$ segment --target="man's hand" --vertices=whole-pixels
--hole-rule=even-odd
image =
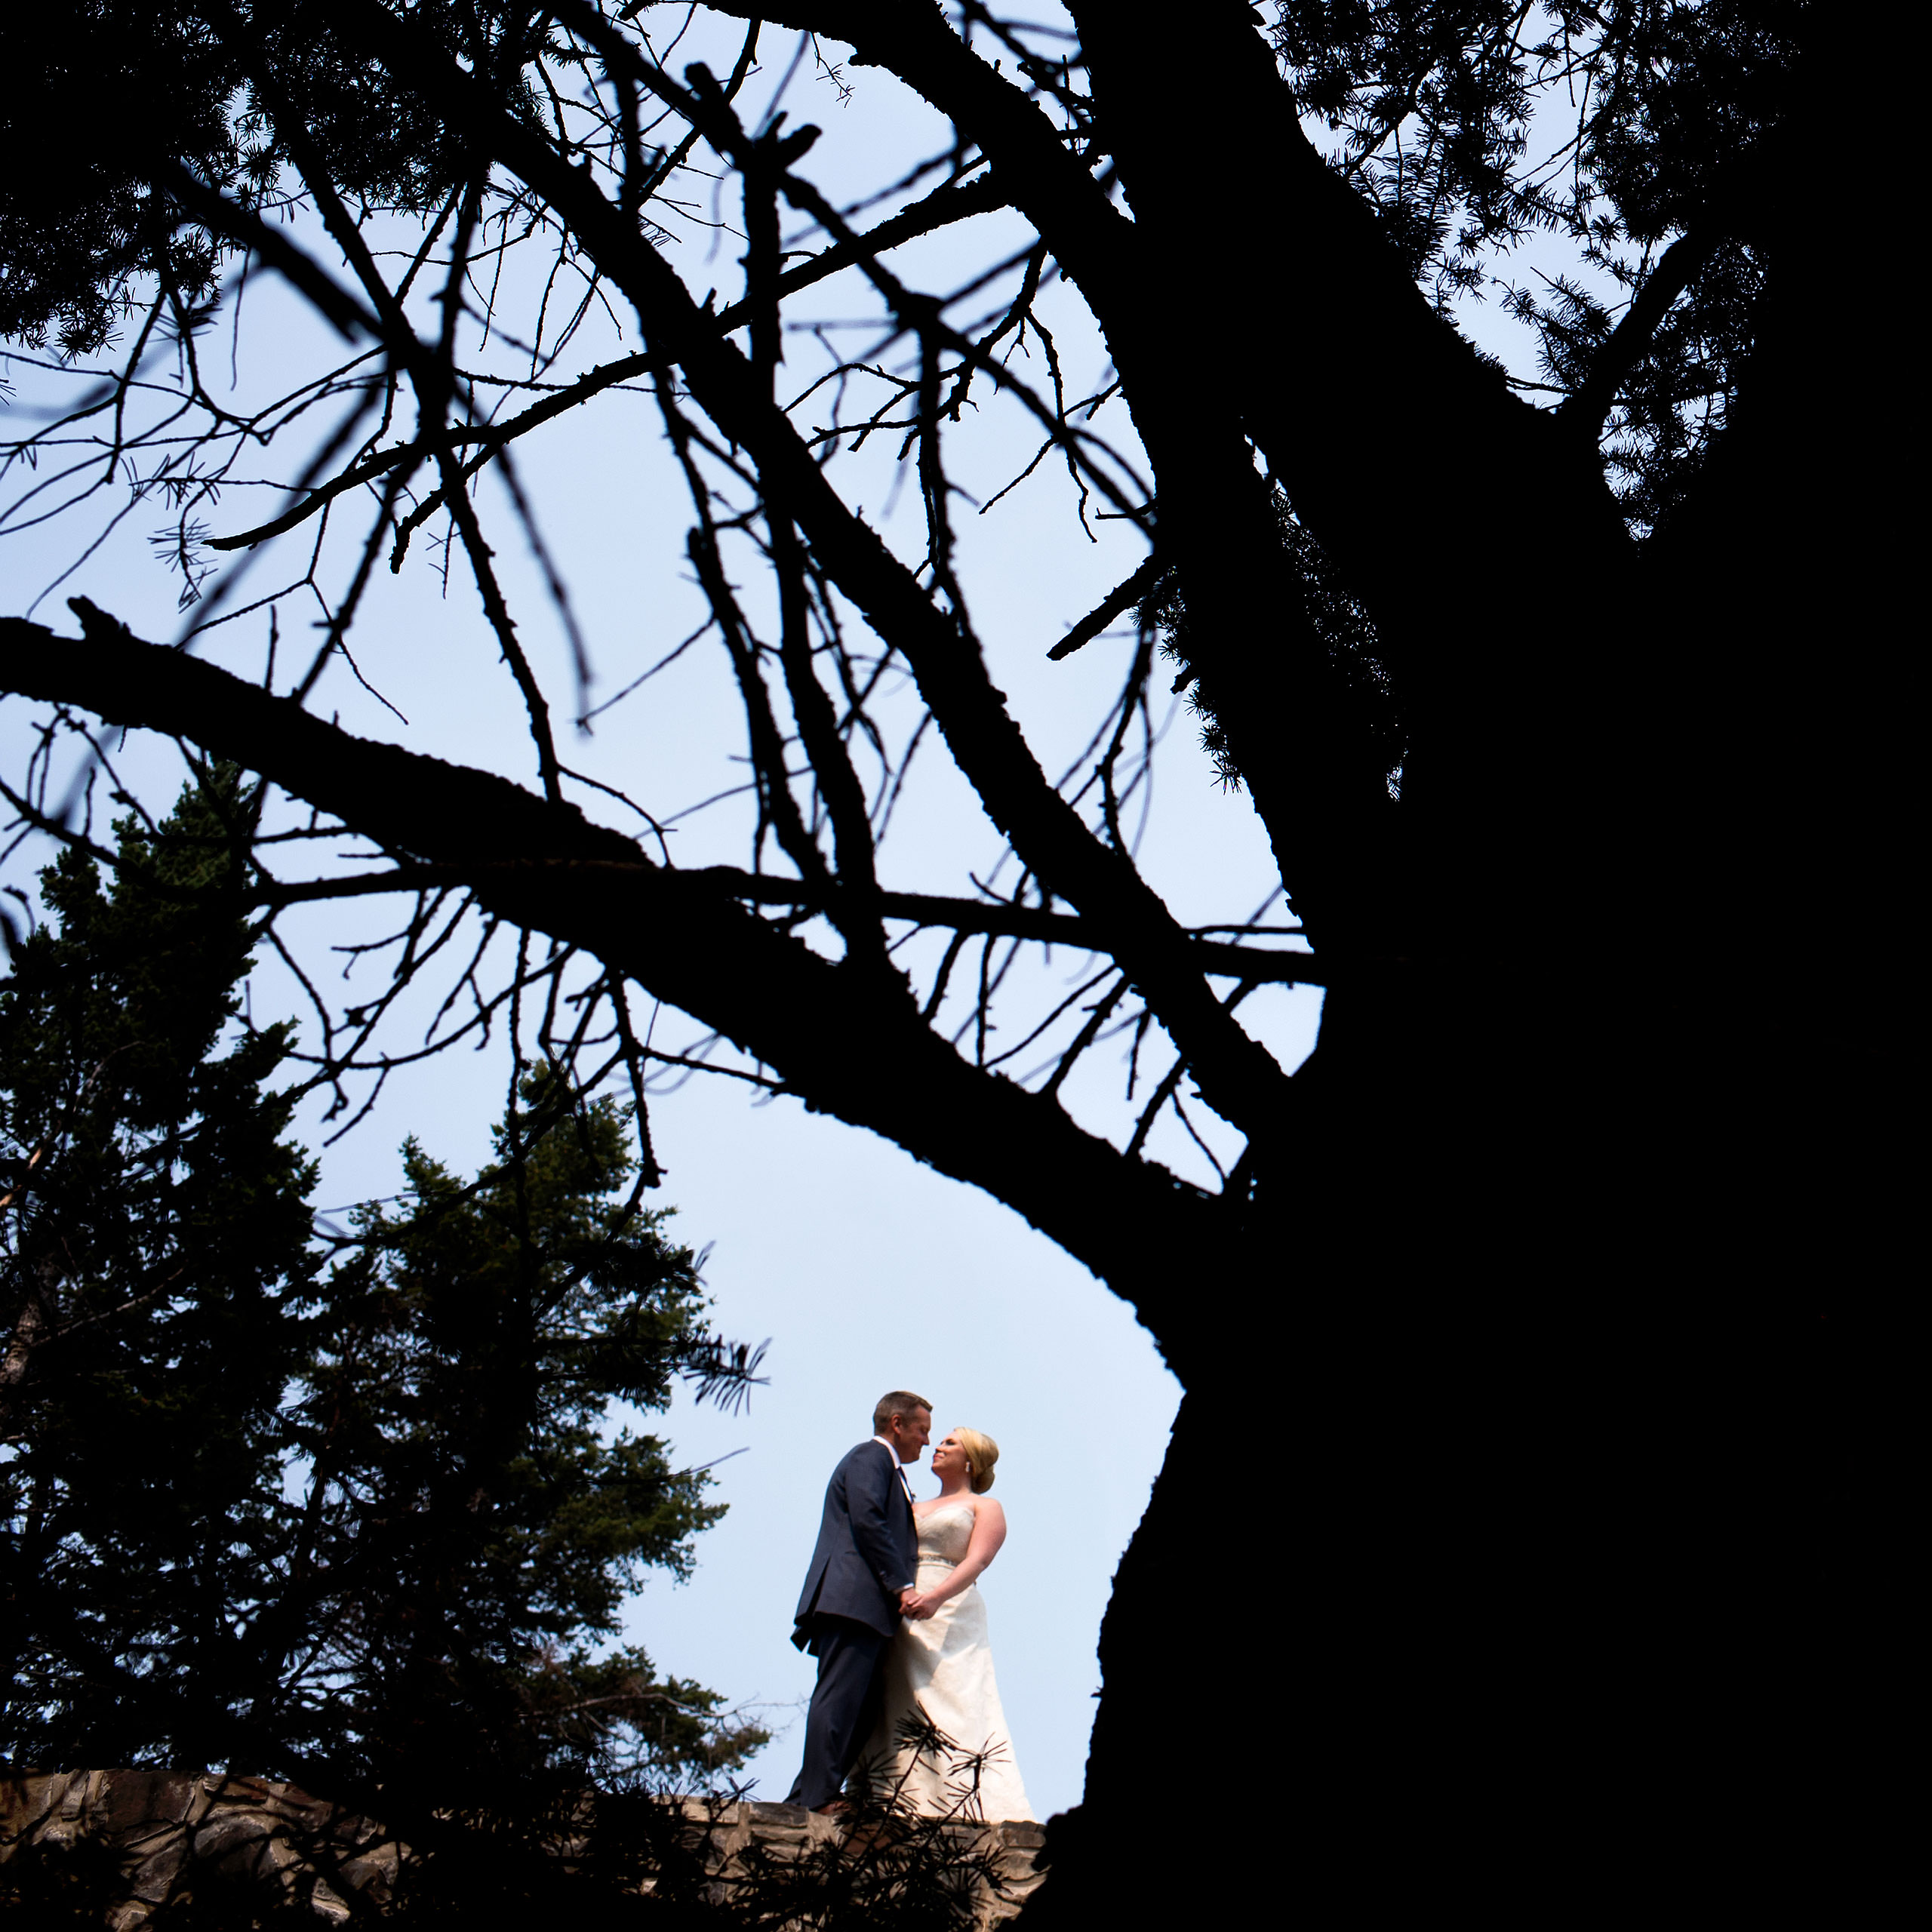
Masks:
[[[923,1620],[933,1616],[940,1604],[915,1589],[909,1586],[901,1593],[900,1607],[902,1615],[912,1620]]]

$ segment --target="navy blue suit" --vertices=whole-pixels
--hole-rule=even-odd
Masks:
[[[815,1808],[836,1796],[878,1717],[884,1652],[900,1623],[899,1597],[915,1580],[918,1534],[908,1491],[894,1453],[875,1438],[854,1448],[840,1462],[828,1484],[817,1543],[795,1615],[794,1642],[817,1657],[820,1668],[808,1718],[803,1765],[787,1801]]]

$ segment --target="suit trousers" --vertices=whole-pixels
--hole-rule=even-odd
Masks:
[[[892,1638],[857,1622],[841,1617],[820,1617],[812,1620],[808,1647],[818,1660],[818,1675],[808,1710],[802,1767],[786,1801],[815,1810],[839,1795],[854,1762],[877,1721],[882,1707],[884,1659]]]

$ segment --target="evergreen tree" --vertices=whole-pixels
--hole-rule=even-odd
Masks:
[[[666,1211],[640,1208],[627,1112],[608,1100],[573,1107],[568,1090],[544,1070],[522,1082],[522,1103],[497,1131],[497,1164],[467,1186],[411,1140],[404,1147],[407,1212],[372,1205],[357,1215],[359,1247],[332,1278],[330,1322],[318,1331],[297,1436],[308,1484],[291,1568],[319,1581],[294,1599],[311,1657],[284,1684],[289,1725],[312,1729],[317,1748],[385,1778],[420,1763],[499,1776],[549,1765],[609,1772],[645,1761],[662,1770],[706,1771],[738,1764],[766,1734],[718,1719],[718,1696],[684,1681],[659,1681],[640,1648],[595,1657],[589,1640],[615,1633],[623,1596],[647,1566],[689,1577],[694,1537],[724,1512],[703,1500],[707,1476],[673,1468],[662,1439],[606,1426],[612,1400],[661,1411],[679,1373],[717,1391],[741,1389],[753,1366],[743,1350],[728,1353],[703,1325],[697,1258],[663,1234]]]
[[[8,1682],[0,1754],[20,1763],[208,1765],[291,1774],[329,1792],[414,1771],[447,1795],[465,1773],[707,1773],[738,1764],[765,1734],[721,1715],[717,1693],[656,1673],[636,1647],[596,1654],[645,1566],[690,1575],[694,1535],[723,1513],[657,1438],[605,1426],[611,1399],[662,1410],[679,1375],[712,1395],[742,1392],[756,1364],[706,1329],[695,1257],[663,1238],[665,1211],[641,1209],[626,1115],[535,1073],[497,1136],[499,1162],[466,1186],[410,1141],[403,1149],[408,1211],[365,1208],[344,1258],[325,1276],[307,1204],[315,1168],[285,1136],[293,1100],[266,1085],[292,1046],[290,1026],[235,1028],[256,937],[245,899],[256,796],[224,767],[154,830],[125,820],[112,875],[71,847],[42,876],[48,921],[20,944],[0,994],[0,1149],[6,1353],[0,1372],[0,1582]]]
[[[20,946],[0,995],[0,1272],[8,1344],[0,1386],[7,1460],[0,1466],[4,1644],[11,1684],[0,1750],[25,1762],[220,1761],[241,1748],[237,1725],[254,1702],[260,1661],[250,1635],[281,1531],[281,1401],[303,1347],[297,1309],[315,1290],[307,1196],[315,1169],[285,1135],[291,1102],[266,1085],[291,1045],[288,1026],[234,1030],[256,933],[242,901],[255,795],[229,768],[189,791],[157,832],[125,819],[111,882],[91,857],[69,848],[41,876],[48,921]]]

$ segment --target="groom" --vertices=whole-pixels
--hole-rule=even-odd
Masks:
[[[808,1716],[803,1765],[786,1801],[827,1813],[841,1808],[844,1780],[879,1715],[884,1656],[902,1615],[908,1614],[903,1607],[915,1594],[918,1544],[911,1497],[903,1466],[918,1463],[931,1435],[931,1405],[911,1391],[896,1390],[881,1398],[873,1411],[874,1435],[844,1457],[827,1485],[819,1538],[795,1617],[794,1643],[818,1660],[818,1675]]]

